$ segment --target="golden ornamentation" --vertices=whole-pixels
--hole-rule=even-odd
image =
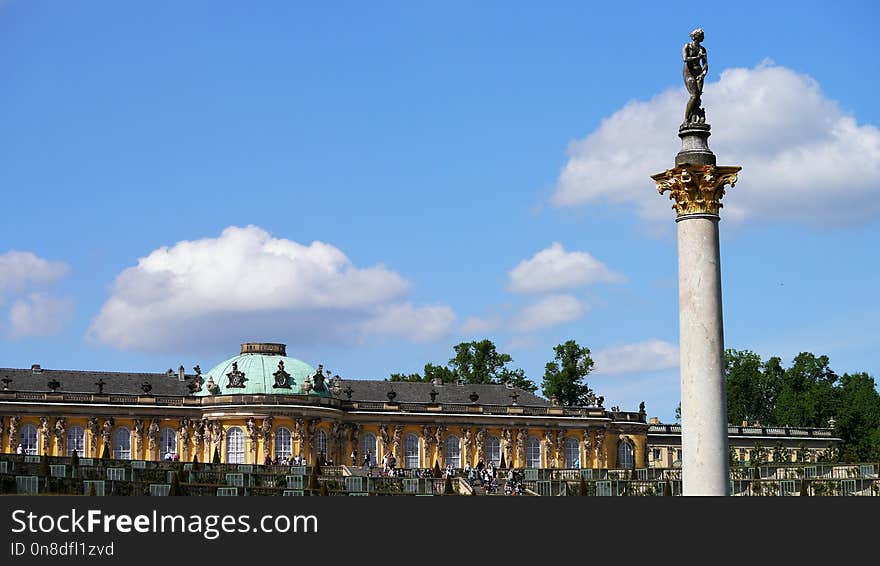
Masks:
[[[660,195],[669,190],[669,199],[674,201],[673,208],[679,217],[694,214],[707,214],[718,215],[722,205],[721,200],[725,193],[725,185],[735,186],[737,179],[737,174],[742,168],[737,166],[691,165],[685,164],[650,177],[656,182],[656,186]]]

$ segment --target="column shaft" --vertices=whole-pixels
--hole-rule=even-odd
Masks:
[[[684,495],[728,496],[729,480],[726,394],[722,368],[724,353],[718,216],[707,214],[680,217],[677,224],[678,234],[679,278],[681,400],[682,422],[682,463]]]

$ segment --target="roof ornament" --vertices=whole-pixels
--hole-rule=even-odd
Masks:
[[[431,399],[431,403],[435,405],[437,394],[438,396],[438,392],[432,387],[431,391],[429,393]]]
[[[58,388],[60,388],[61,384],[57,379],[53,379],[47,383],[47,385],[52,392],[55,393]]]
[[[9,390],[9,385],[13,380],[7,376],[6,376],[1,380],[4,385],[3,390],[5,391]]]
[[[310,377],[308,375],[305,379],[301,388],[304,394],[309,394],[309,393],[313,388],[312,382]]]
[[[233,361],[232,366],[232,371],[226,374],[228,379],[227,388],[245,388],[245,373],[240,371],[238,368],[238,363]]]
[[[519,396],[518,392],[514,391],[510,396],[512,400],[512,404],[515,405],[517,405],[517,400],[520,395]]]
[[[346,395],[347,400],[351,400],[352,395],[354,391],[350,384],[347,384],[344,390],[343,391]]]
[[[98,387],[98,394],[103,394],[103,389],[106,384],[102,378],[98,378],[100,379],[94,384]]]
[[[205,385],[208,392],[212,394],[215,394],[219,392],[219,387],[210,374],[208,380]]]
[[[389,403],[394,403],[394,399],[396,398],[397,394],[392,388],[386,394],[389,400]]]
[[[472,392],[469,396],[470,401],[475,404],[476,404],[478,399],[479,399],[479,395],[475,392]]]
[[[202,390],[202,385],[203,381],[201,369],[199,365],[193,367],[195,374],[191,381],[186,385],[189,390],[191,394]]]
[[[274,375],[275,381],[273,388],[282,388],[289,389],[291,388],[290,381],[290,374],[285,371],[284,364],[284,360],[279,360],[278,365],[278,370],[272,374]]]
[[[314,375],[314,383],[313,390],[318,391],[325,391],[326,389],[324,382],[325,378],[323,364],[319,364],[315,374]],[[329,377],[330,373],[328,369],[326,372],[327,377]]]
[[[342,379],[337,373],[331,381],[330,391],[334,396],[338,396],[342,390],[341,385]]]
[[[148,381],[146,380],[142,383],[141,387],[144,393],[145,394],[149,395],[152,389],[152,384]]]

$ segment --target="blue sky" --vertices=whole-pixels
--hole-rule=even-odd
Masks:
[[[5,212],[0,228],[0,366],[152,371],[199,363],[204,369],[237,352],[240,341],[285,341],[291,355],[351,378],[380,378],[448,360],[457,342],[489,337],[538,383],[555,344],[572,338],[592,349],[598,367],[588,382],[611,403],[633,410],[645,399],[649,413],[670,422],[678,400],[676,248],[673,213],[648,176],[672,165],[679,144],[676,128],[685,105],[679,54],[691,28],[704,27],[710,68],[704,101],[718,163],[742,165],[740,181],[725,197],[721,224],[725,345],[790,359],[800,351],[828,354],[836,371],[878,371],[880,200],[877,7],[874,3],[693,3],[353,2],[312,5],[289,2],[52,2],[0,1],[0,145],[0,189]]]

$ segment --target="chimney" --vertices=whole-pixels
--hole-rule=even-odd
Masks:
[[[660,421],[658,417],[655,416],[650,418],[649,424],[656,425],[662,424],[660,422]]]
[[[178,370],[178,380],[181,382],[185,381],[186,377],[185,373],[185,369],[183,365],[181,365]]]
[[[31,369],[34,374],[38,374],[42,372],[41,365],[39,364],[32,364]]]

